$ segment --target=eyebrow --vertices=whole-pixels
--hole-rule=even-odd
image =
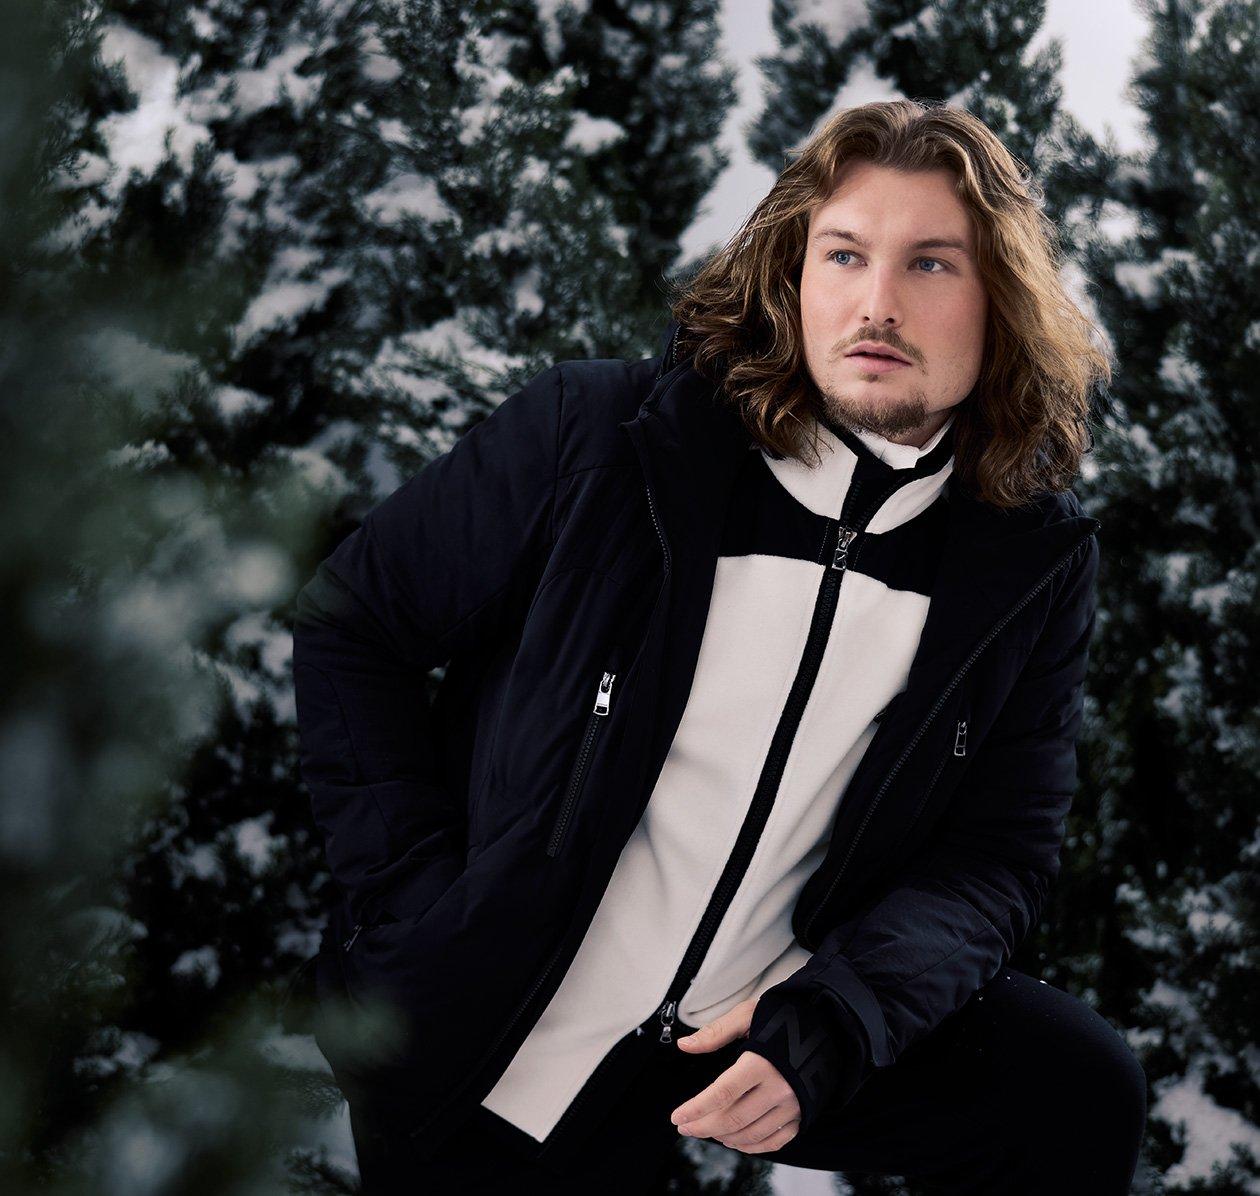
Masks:
[[[911,250],[936,249],[954,249],[969,257],[970,253],[964,242],[952,238],[934,237],[920,240],[910,244],[906,247]],[[869,248],[869,244],[852,231],[828,228],[816,232],[811,239],[817,241],[831,238],[845,240],[864,248]]]

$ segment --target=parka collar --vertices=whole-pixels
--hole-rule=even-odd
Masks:
[[[717,387],[677,355],[677,322],[671,319],[654,388],[641,405],[636,417],[621,424],[639,456],[667,550],[668,583],[675,592],[670,620],[699,643],[708,608],[726,508],[741,461],[755,444],[736,413],[717,399]],[[953,669],[1002,617],[1023,600],[1042,578],[1101,526],[1100,521],[1083,514],[1074,495],[1049,493],[1017,510],[1005,510],[970,497],[961,487],[949,486],[949,517],[944,549],[912,674]]]

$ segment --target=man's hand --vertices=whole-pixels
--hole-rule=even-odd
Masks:
[[[747,1050],[706,1088],[674,1110],[670,1118],[684,1135],[714,1138],[725,1146],[747,1153],[760,1153],[779,1149],[797,1135],[801,1110],[797,1098],[785,1078],[766,1058]],[[681,1050],[698,1053],[715,1050],[740,1037],[747,1037],[757,999],[750,998],[695,1032],[677,1040]]]

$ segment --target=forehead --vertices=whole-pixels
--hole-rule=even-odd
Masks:
[[[955,191],[956,176],[949,170],[903,171],[862,161],[849,164],[842,172],[834,192],[810,213],[809,230],[811,242],[827,231],[857,234],[847,238],[858,243],[864,240],[902,242],[915,238],[956,241],[969,248],[974,245],[974,228],[970,213]]]

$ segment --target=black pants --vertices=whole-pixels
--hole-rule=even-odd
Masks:
[[[1018,1196],[1121,1196],[1129,1191],[1146,1122],[1147,1080],[1136,1057],[1109,1023],[1081,1000],[1007,967],[932,1032],[904,1051],[891,1067],[878,1070],[842,1108],[824,1108],[814,1126],[779,1149],[753,1157],[824,1171],[912,1177],[926,1190],[953,1194]],[[534,1159],[537,1141],[480,1106],[436,1158],[423,1163],[409,1153],[405,1137],[385,1130],[362,1104],[351,1103],[351,1120],[365,1196],[502,1193],[656,1193],[680,1136],[669,1114],[729,1066],[741,1052],[738,1041],[704,1056],[684,1056],[680,1047],[668,1048],[623,1091],[610,1095],[602,1127],[584,1147],[585,1156],[560,1174]]]

